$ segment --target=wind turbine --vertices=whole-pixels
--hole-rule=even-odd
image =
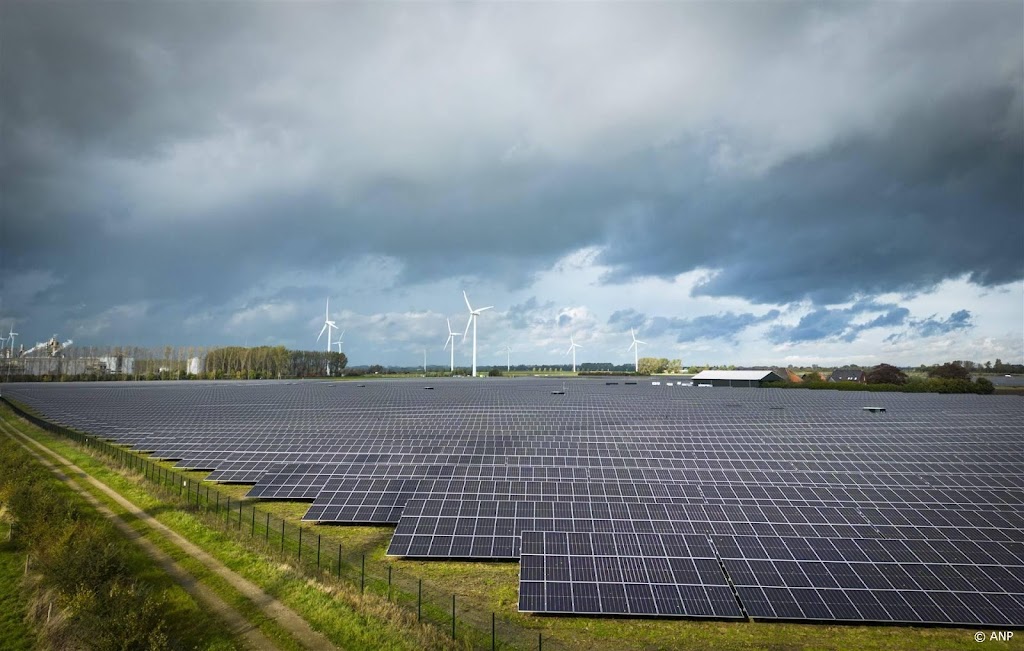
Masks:
[[[507,372],[511,371],[510,370],[510,359],[511,349],[506,343],[507,361]]]
[[[464,340],[468,333],[471,324],[473,328],[472,366],[472,376],[477,377],[477,318],[483,311],[494,308],[492,305],[474,310],[469,301],[466,292],[464,291],[464,298],[470,314],[465,331],[463,334]]]
[[[338,352],[342,354],[342,349],[341,347],[343,343],[342,339],[345,332],[346,331],[342,330],[337,341],[333,342],[338,346]]]
[[[448,337],[445,343],[444,349],[448,348],[449,344],[451,345],[451,350],[450,371],[454,373],[454,337],[461,336],[461,333],[454,332],[451,329],[450,319],[446,319],[448,326]]]
[[[337,329],[335,322],[330,320],[329,315],[329,299],[328,297],[325,312],[325,321],[322,329],[317,339],[318,342],[326,330],[328,335],[327,340],[327,345],[326,349],[329,354],[331,351],[331,329]],[[328,361],[327,366],[327,375],[330,376],[330,367]]]
[[[575,352],[576,348],[583,348],[575,343],[572,334],[569,339],[571,343],[569,348],[566,352],[567,355],[571,351],[573,358],[572,370],[575,374],[576,370],[576,356]]]
[[[647,345],[645,344],[647,343],[636,339],[635,332],[633,328],[631,328],[631,333],[632,341],[631,345],[626,350],[632,349],[634,350],[635,364],[635,372],[638,372],[638,356],[639,344]]]
[[[11,353],[10,356],[13,360],[14,354],[14,338],[20,334],[13,331],[13,323],[8,336],[10,343],[10,349]]]

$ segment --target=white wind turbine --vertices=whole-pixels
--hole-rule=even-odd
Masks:
[[[474,310],[469,301],[466,292],[464,291],[464,298],[470,314],[465,331],[463,334],[464,340],[468,333],[471,324],[473,328],[472,366],[472,376],[477,377],[477,318],[483,311],[494,308],[492,305]]]
[[[340,334],[338,339],[334,342],[338,347],[338,352],[342,354],[343,335],[344,337],[345,330],[342,330]]]
[[[583,348],[575,343],[572,334],[570,337],[570,346],[566,353],[567,354],[571,352],[573,359],[572,371],[575,373],[576,371],[576,354],[575,352],[577,348]]]
[[[635,332],[633,328],[631,328],[631,333],[632,341],[631,345],[626,350],[632,349],[634,350],[635,366],[635,372],[638,372],[638,352],[640,344],[646,345],[646,342],[641,341],[636,339]]]
[[[14,338],[20,334],[13,331],[13,323],[12,325],[7,338],[9,339],[10,343],[10,356],[13,360],[14,354]]]
[[[506,343],[507,361],[507,372],[511,371],[510,370],[510,355],[512,351],[510,347]]]
[[[326,348],[327,352],[331,352],[331,329],[337,329],[336,323],[329,318],[329,299],[328,297],[325,312],[325,321],[323,327],[318,336],[317,343],[323,335],[326,330],[327,333],[327,344]],[[330,376],[330,367],[328,361],[327,368],[327,375]]]
[[[451,345],[451,350],[450,369],[453,374],[454,370],[454,337],[461,336],[461,333],[454,332],[451,328],[450,319],[446,319],[448,326],[448,337],[445,343],[443,350],[448,348],[449,344]]]

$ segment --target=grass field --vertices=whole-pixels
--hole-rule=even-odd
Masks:
[[[13,543],[7,541],[11,526],[6,522],[0,521],[0,642],[4,651],[28,651],[35,646],[35,634],[26,621],[27,606],[21,585],[25,564],[25,553],[17,549]]]
[[[518,563],[418,561],[387,558],[386,551],[393,528],[310,525],[302,525],[313,535],[320,534],[328,546],[340,543],[348,554],[366,554],[367,562],[378,568],[390,565],[396,573],[421,577],[431,593],[456,591],[462,607],[477,615],[469,619],[488,625],[491,611],[507,627],[523,629],[517,640],[535,640],[537,631],[544,635],[544,648],[587,649],[706,649],[742,650],[853,649],[949,649],[976,648],[972,630],[945,628],[701,621],[537,616],[518,612]],[[27,431],[128,496],[132,500],[156,511],[161,521],[208,550],[237,571],[279,597],[333,639],[351,640],[347,648],[432,648],[446,644],[436,631],[426,632],[384,600],[337,587],[313,590],[278,560],[270,559],[231,535],[209,527],[193,514],[167,508],[167,502],[153,495],[154,488],[119,469],[113,470],[63,439],[53,437],[21,421],[19,429]],[[303,503],[263,502],[259,508],[297,523],[309,505]],[[249,491],[247,486],[220,485],[218,490],[231,496],[233,502]],[[197,480],[207,473],[188,473]]]

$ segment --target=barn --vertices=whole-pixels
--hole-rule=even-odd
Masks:
[[[694,385],[709,384],[715,387],[760,387],[764,383],[785,381],[778,374],[770,370],[707,370],[699,373],[692,378]]]

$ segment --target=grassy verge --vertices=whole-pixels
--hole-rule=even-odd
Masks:
[[[8,517],[14,518],[15,535],[7,542],[8,523],[4,521],[3,542],[0,546],[0,594],[4,603],[0,604],[0,640],[3,648],[31,648],[35,637],[37,647],[71,644],[94,625],[109,628],[109,623],[93,621],[105,613],[115,617],[131,617],[146,612],[138,626],[153,624],[165,632],[172,647],[216,651],[243,648],[234,637],[137,546],[128,543],[96,509],[46,470],[5,435],[0,438],[0,450],[8,476],[2,498],[14,502],[41,495],[51,496],[60,509],[56,513],[35,501],[28,506],[29,512],[39,509],[38,522],[13,517],[20,510],[12,507]],[[88,577],[92,580],[79,584],[71,576]],[[25,573],[26,554],[35,560]],[[132,603],[121,603],[126,594]],[[133,634],[145,635],[144,631],[131,630]],[[127,632],[131,625],[121,621]]]
[[[251,544],[210,524],[201,513],[182,508],[136,473],[107,465],[106,459],[94,456],[63,438],[49,434],[17,418],[8,408],[3,407],[3,420],[68,459],[177,533],[203,549],[225,565],[297,612],[315,628],[344,649],[401,649],[444,648],[452,646],[437,629],[417,624],[407,613],[373,595],[362,596],[345,585],[325,587],[310,582],[290,565],[271,559]],[[98,489],[89,489],[95,496],[245,616],[269,638],[287,648],[299,648],[275,621],[266,617],[222,579],[141,523]]]
[[[28,651],[35,646],[35,633],[26,621],[28,610],[21,583],[24,574],[25,552],[18,549],[16,544],[8,540],[10,525],[6,522],[0,522],[0,577],[0,642],[7,651]]]
[[[739,623],[679,620],[548,617],[518,613],[518,565],[514,563],[470,563],[390,559],[385,556],[392,529],[383,527],[304,526],[308,532],[360,554],[379,566],[391,565],[397,572],[423,578],[432,591],[458,591],[461,617],[469,608],[473,620],[488,627],[490,614],[494,612],[507,629],[542,632],[546,648],[581,649],[699,649],[749,650],[770,648],[779,650],[814,649],[974,649],[973,632],[960,629],[884,626],[815,625],[782,623]],[[424,636],[407,614],[381,598],[359,596],[358,591],[336,583],[327,588],[310,586],[288,563],[266,563],[266,551],[206,524],[197,515],[173,509],[158,513],[159,520],[217,556],[220,560],[287,603],[332,639],[346,641],[345,648],[434,648],[445,643],[443,638]],[[77,463],[135,501],[151,499],[155,505],[165,503],[149,493],[153,488],[109,467],[63,439],[35,430],[33,435]],[[264,501],[259,508],[296,523],[309,505]],[[216,488],[236,500],[242,498],[249,487],[220,485]],[[536,642],[536,634],[515,637]],[[441,621],[444,613],[435,613],[434,621]],[[363,647],[367,637],[376,645]],[[190,473],[197,480],[207,473]],[[430,608],[439,610],[436,599]]]

